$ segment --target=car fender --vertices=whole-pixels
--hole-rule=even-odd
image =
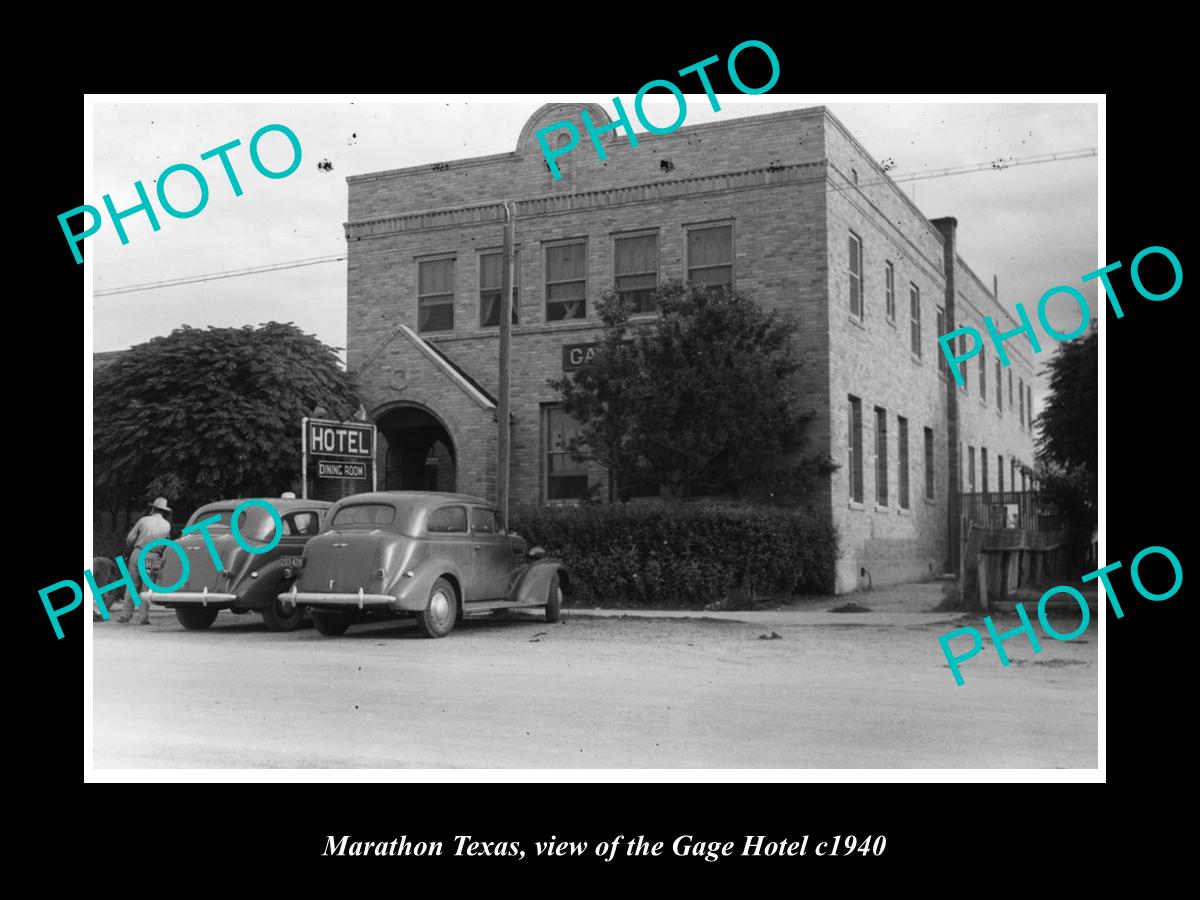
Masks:
[[[276,601],[278,594],[290,589],[292,578],[286,578],[282,559],[275,559],[256,569],[257,577],[251,577],[250,572],[245,572],[236,582],[233,592],[239,595],[239,605],[251,610],[260,610],[269,607]],[[255,560],[251,560],[252,567]]]
[[[564,594],[567,593],[567,583],[569,576],[566,566],[562,562],[552,558],[542,558],[530,564],[521,574],[510,591],[510,600],[527,605],[545,605],[550,583],[555,574],[561,573],[561,582]]]
[[[424,561],[413,569],[414,574],[413,578],[405,578],[402,573],[393,583],[388,593],[395,597],[397,601],[395,608],[410,611],[426,610],[434,584],[439,577],[450,576],[458,588],[461,601],[466,601],[463,586],[466,582],[458,565],[450,557],[438,556]]]

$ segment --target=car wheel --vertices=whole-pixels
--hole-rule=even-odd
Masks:
[[[416,617],[419,628],[427,637],[436,638],[445,636],[453,629],[458,617],[458,600],[456,592],[452,584],[444,578],[440,578],[434,583],[426,608],[418,613]]]
[[[350,616],[343,613],[319,612],[314,610],[311,614],[315,629],[323,636],[336,636],[344,634],[350,625]]]
[[[174,609],[178,620],[186,630],[202,630],[207,629],[213,624],[220,610],[211,607],[197,606],[181,606]]]
[[[560,613],[563,596],[560,584],[559,574],[556,571],[551,580],[548,592],[547,602],[545,608],[545,618],[548,623],[557,623],[560,619]]]
[[[277,598],[270,607],[261,610],[261,614],[268,630],[272,632],[288,632],[296,630],[300,625],[304,617],[306,608],[299,604],[286,604]]]

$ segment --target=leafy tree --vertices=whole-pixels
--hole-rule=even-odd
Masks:
[[[1084,337],[1061,344],[1047,366],[1050,389],[1043,409],[1034,422],[1037,433],[1037,477],[1041,483],[1043,493],[1057,505],[1069,525],[1071,554],[1078,558],[1086,548],[1097,521],[1098,451],[1098,334],[1094,328]]]
[[[631,325],[629,306],[614,292],[605,293],[597,307],[606,331],[590,364],[549,384],[562,394],[564,410],[581,423],[580,435],[567,448],[579,459],[592,459],[617,474],[619,486],[639,482],[659,485],[667,499],[680,499],[701,491],[728,486],[745,495],[787,494],[803,491],[814,477],[835,468],[828,456],[801,458],[804,427],[815,413],[799,410],[794,377],[801,365],[794,353],[794,324],[773,311],[768,313],[742,293],[725,289],[711,290],[670,280],[654,292],[659,315],[648,323]]]
[[[294,486],[300,476],[300,419],[322,405],[332,418],[349,418],[360,406],[350,376],[342,370],[335,350],[290,324],[272,322],[256,327],[195,329],[187,326],[134,347],[97,373],[94,384],[94,477],[97,505],[115,510],[139,505],[158,494],[166,495],[174,510],[187,511],[213,499],[276,495]]]

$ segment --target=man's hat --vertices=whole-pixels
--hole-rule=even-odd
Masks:
[[[162,497],[157,497],[152,504],[152,508],[169,513],[171,511],[167,503],[166,499]]]

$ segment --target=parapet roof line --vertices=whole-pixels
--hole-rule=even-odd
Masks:
[[[476,167],[499,161],[518,159],[522,155],[515,150],[483,156],[461,158],[453,160],[439,160],[407,167],[346,176],[347,184],[358,183],[432,171],[432,166],[441,165],[456,168]],[[777,121],[782,118],[811,118],[820,114],[831,115],[825,106],[816,106],[801,109],[738,117],[682,126],[670,134],[675,135],[683,133],[694,134],[710,131],[718,131],[732,127],[736,124],[769,120]],[[655,134],[648,131],[638,131],[634,133],[639,137],[654,138]],[[608,144],[618,139],[617,132],[609,132]],[[701,93],[696,97],[705,97]]]
[[[516,204],[537,203],[587,197],[617,192],[660,187],[668,185],[730,177],[736,177],[761,172],[777,172],[826,166],[828,161],[821,159],[808,162],[787,164],[782,166],[761,166],[753,168],[693,175],[670,179],[660,179],[610,187],[542,196],[505,198]],[[380,215],[369,218],[349,220],[343,223],[343,227],[366,225],[390,220],[451,213],[469,210],[480,210],[503,207],[504,198],[485,201]]]

